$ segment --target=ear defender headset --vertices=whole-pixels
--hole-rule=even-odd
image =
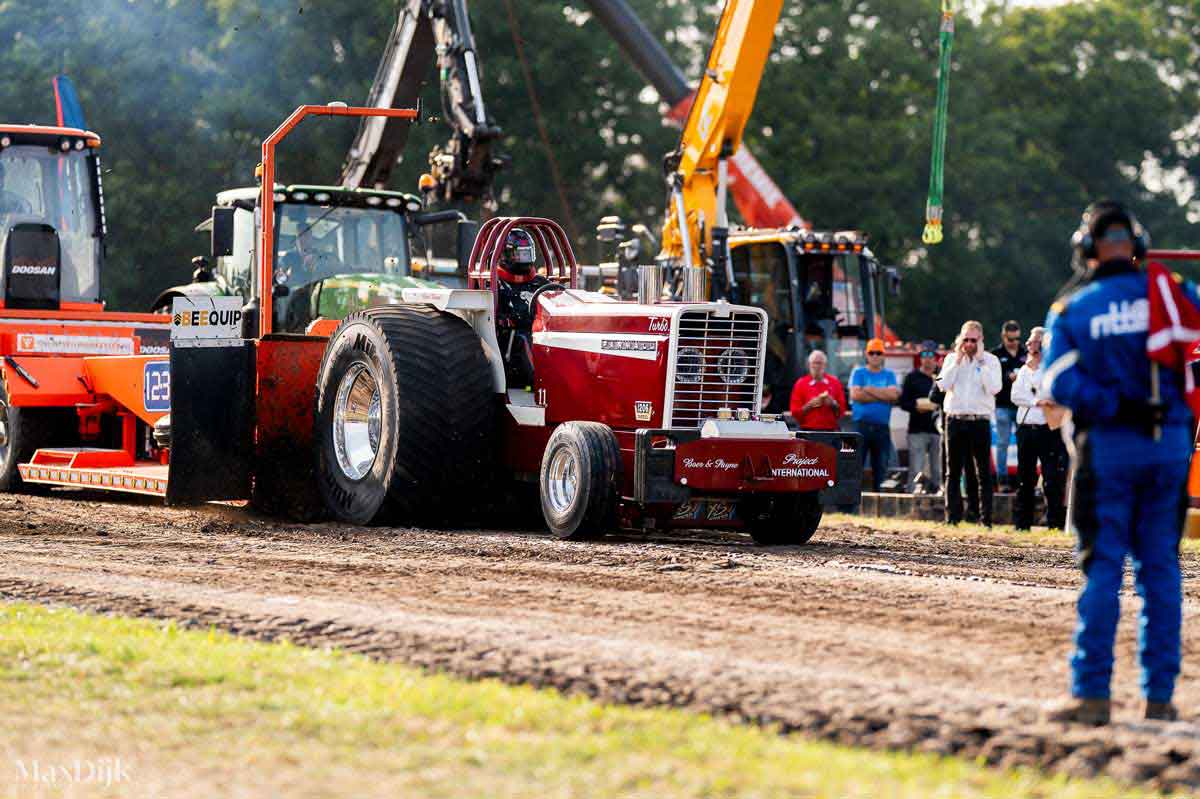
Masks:
[[[1085,261],[1097,258],[1096,238],[1108,227],[1114,224],[1124,224],[1130,233],[1133,243],[1133,256],[1135,260],[1144,258],[1150,246],[1150,238],[1148,233],[1135,216],[1119,203],[1112,201],[1102,201],[1089,206],[1083,214],[1080,226],[1072,236],[1071,245],[1076,254]]]

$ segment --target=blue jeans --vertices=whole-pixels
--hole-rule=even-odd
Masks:
[[[883,480],[890,457],[892,445],[889,425],[885,424],[865,421],[854,421],[856,431],[862,435],[863,441],[864,467],[869,456],[872,473],[872,491],[878,491]]]
[[[1113,647],[1119,615],[1120,594],[1125,558],[1131,555],[1137,595],[1142,599],[1138,639],[1142,692],[1150,702],[1170,702],[1181,662],[1181,578],[1178,550],[1182,529],[1188,461],[1136,464],[1098,460],[1086,440],[1080,448],[1070,526],[1077,536],[1086,582],[1078,600],[1078,618],[1071,661],[1073,696],[1089,698],[1109,698],[1113,662]]]
[[[1004,407],[997,407],[995,411],[996,441],[996,468],[998,479],[1003,482],[1009,479],[1007,464],[1009,451],[1009,447],[1016,421],[1016,409]]]

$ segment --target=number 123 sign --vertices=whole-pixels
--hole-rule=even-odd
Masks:
[[[170,375],[169,362],[163,361],[152,361],[145,364],[143,386],[145,410],[149,412],[166,412],[170,410]]]

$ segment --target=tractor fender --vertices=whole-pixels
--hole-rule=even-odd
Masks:
[[[227,292],[223,291],[215,281],[185,284],[166,289],[159,294],[150,306],[151,311],[157,311],[161,310],[170,313],[172,300],[179,297],[229,296]]]
[[[496,331],[494,307],[494,297],[490,291],[483,290],[434,287],[430,288],[406,288],[401,290],[402,304],[424,304],[462,318],[479,336],[492,373],[494,390],[498,394],[505,394],[507,389],[505,366]]]

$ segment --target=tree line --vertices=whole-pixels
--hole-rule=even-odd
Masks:
[[[1159,246],[1200,246],[1191,224],[1200,212],[1192,187],[1199,159],[1200,1],[1102,0],[1035,9],[971,3],[958,17],[946,162],[946,240],[929,249],[920,245],[936,80],[939,3],[932,0],[788,0],[746,140],[798,209],[821,229],[864,229],[882,260],[905,267],[902,297],[889,303],[891,325],[904,337],[950,339],[965,316],[980,318],[991,332],[1007,317],[1035,325],[1070,274],[1067,241],[1087,201],[1110,196],[1134,206]],[[363,101],[397,11],[394,0],[342,3],[295,0],[10,0],[0,5],[0,104],[5,122],[53,122],[50,77],[65,69],[78,86],[90,127],[102,135],[105,188],[111,238],[103,293],[112,308],[144,310],[161,288],[189,279],[191,256],[204,252],[205,240],[194,232],[219,190],[252,183],[260,141],[300,102]],[[479,0],[470,3],[489,111],[506,133],[503,148],[513,160],[498,182],[499,210],[571,219],[583,261],[604,256],[591,230],[604,214],[656,224],[666,199],[661,157],[677,143],[678,131],[665,126],[657,98],[582,4]],[[720,8],[694,3],[632,0],[633,6],[693,80],[698,76]],[[280,177],[298,182],[334,182],[353,134],[351,123],[310,123],[286,147]],[[423,99],[423,116],[392,187],[413,191],[430,147],[446,138],[434,70]],[[539,98],[550,147],[543,146],[529,100],[531,89]],[[551,157],[563,176],[566,209],[549,179]],[[521,39],[533,86],[526,84],[513,39]]]

